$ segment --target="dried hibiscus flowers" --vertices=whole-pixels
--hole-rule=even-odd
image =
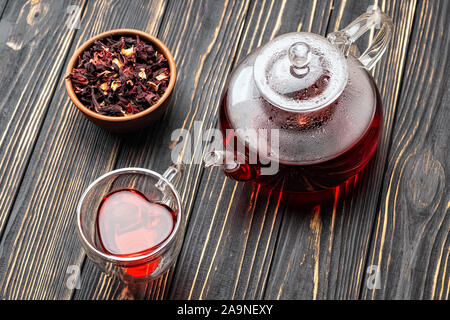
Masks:
[[[142,40],[138,37],[115,37],[111,36],[96,41],[80,55],[76,66],[68,77],[71,81],[78,99],[91,110],[103,115],[112,116],[123,116],[135,114],[147,109],[157,102],[167,89],[170,77],[168,61],[162,54],[155,50],[152,44]]]

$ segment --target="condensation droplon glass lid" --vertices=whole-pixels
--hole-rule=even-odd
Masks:
[[[305,112],[321,108],[332,103],[340,96],[347,84],[348,74],[348,68],[346,59],[342,51],[320,35],[301,33],[289,33],[276,38],[261,48],[254,64],[254,77],[257,87],[264,98],[274,105],[282,109],[293,112]]]

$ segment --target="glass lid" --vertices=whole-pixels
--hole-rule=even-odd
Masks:
[[[282,109],[293,112],[304,112],[314,110],[330,104],[338,98],[346,86],[348,77],[348,68],[346,59],[340,49],[335,46],[322,36],[309,33],[289,33],[276,38],[261,48],[254,65],[254,79],[260,92],[269,102]]]

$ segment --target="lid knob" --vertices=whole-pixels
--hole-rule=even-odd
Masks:
[[[347,84],[348,71],[346,59],[340,51],[322,36],[302,32],[298,33],[290,33],[277,37],[261,48],[255,60],[253,70],[256,87],[264,98],[273,105],[290,112],[308,112],[328,105],[337,99]]]
[[[303,42],[295,42],[289,49],[289,57],[291,62],[294,67],[298,68],[302,68],[306,67],[309,63],[311,59],[311,49],[309,45],[307,43]]]
[[[309,67],[308,66],[311,60],[311,47],[307,43],[303,42],[296,42],[289,48],[288,53],[290,61],[292,65],[291,71],[294,76],[304,77],[309,71]]]

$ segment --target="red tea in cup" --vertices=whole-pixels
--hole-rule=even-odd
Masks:
[[[97,217],[97,225],[98,241],[105,252],[116,257],[137,257],[142,256],[158,248],[171,234],[176,223],[176,216],[172,209],[164,204],[150,201],[141,193],[132,189],[125,189],[112,192],[105,197],[99,207]],[[152,273],[158,266],[160,258],[156,258],[144,264],[133,267],[123,268],[126,273],[135,277],[142,277]]]

